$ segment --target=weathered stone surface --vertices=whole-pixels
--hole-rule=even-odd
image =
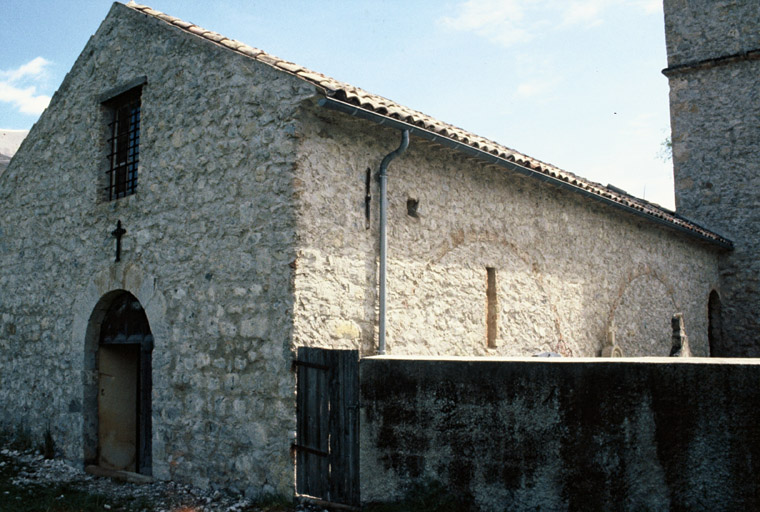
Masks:
[[[757,384],[760,360],[710,360],[654,358],[632,360],[568,359],[519,360],[419,358],[401,359],[387,356],[360,361],[361,407],[361,493],[363,502],[382,501],[401,496],[415,483],[437,481],[454,494],[473,497],[480,510],[753,510],[760,507],[760,485],[756,477],[760,452],[760,389]]]
[[[366,175],[398,144],[398,132],[318,107],[316,88],[290,74],[171,25],[116,3],[0,180],[0,417],[5,426],[23,427],[40,437],[49,425],[56,446],[71,460],[92,461],[97,444],[98,320],[116,291],[127,290],[141,302],[153,333],[152,444],[153,475],[205,486],[216,485],[246,489],[249,494],[293,493],[292,433],[295,428],[295,378],[289,367],[296,346],[358,348],[365,355],[374,353],[377,310],[377,186],[371,178],[370,229],[365,218]],[[706,305],[710,291],[717,287],[719,250],[690,237],[532,179],[515,175],[413,137],[409,152],[393,162],[389,174],[389,351],[396,354],[513,355],[554,352],[569,356],[600,355],[612,328],[624,353],[667,356],[670,345],[669,317],[682,310],[696,355],[708,355]],[[143,89],[138,193],[109,203],[102,195],[107,149],[106,111],[97,101],[104,92],[147,76]],[[486,345],[486,268],[495,268],[498,305],[496,348]],[[125,228],[120,262],[115,264],[113,230],[119,220]],[[418,201],[415,216],[407,215],[408,200]]]
[[[687,334],[686,333],[684,324],[683,315],[678,313],[673,316],[671,321],[672,329],[672,346],[670,354],[671,357],[691,357],[691,353]]]
[[[696,355],[708,356],[706,306],[709,293],[718,284],[717,262],[720,252],[674,232],[531,179],[515,175],[412,137],[410,147],[389,169],[388,351],[393,354],[466,355],[526,355],[552,351],[568,356],[598,356],[606,344],[608,329],[612,326],[625,356],[668,356],[671,345],[670,317],[682,310]],[[295,344],[360,348],[364,355],[375,354],[378,202],[372,201],[370,230],[365,225],[364,193],[367,168],[374,173],[383,157],[398,146],[398,132],[315,108],[306,111],[296,170],[298,256],[295,283]],[[495,267],[498,290],[499,320],[497,348],[486,348],[486,267]],[[348,321],[358,326],[351,337],[334,329],[334,323]],[[407,199],[418,199],[417,217],[407,215]],[[371,192],[375,199],[379,194],[374,178]]]
[[[760,32],[756,29],[760,18],[760,4],[754,0],[664,0],[666,40],[669,66],[705,60],[760,49]]]
[[[759,60],[739,60],[707,68],[689,68],[676,72],[665,72],[669,76],[676,205],[681,214],[735,241],[735,250],[721,260],[720,282],[715,290],[719,293],[723,318],[723,333],[718,355],[760,355],[760,318],[757,313],[760,302],[760,261],[757,256],[760,246],[760,151],[760,95],[757,85],[760,64]],[[687,2],[668,0],[664,4],[670,67],[686,64],[695,59],[717,58],[739,52],[760,49],[760,4],[752,0],[724,1],[716,2],[705,0]],[[688,315],[685,315],[687,329],[693,334]]]
[[[25,427],[38,437],[49,427],[56,445],[67,458],[81,461],[93,449],[91,436],[92,398],[97,381],[93,346],[84,345],[90,316],[103,295],[122,288],[134,294],[144,306],[156,341],[153,353],[153,475],[159,478],[285,494],[293,493],[289,434],[295,427],[291,358],[292,290],[295,226],[292,190],[292,162],[297,140],[292,127],[297,105],[314,91],[300,80],[116,4],[73,68],[9,168],[0,178],[0,321],[0,419],[6,426]],[[105,116],[96,99],[102,92],[143,75],[148,77],[142,93],[142,134],[137,194],[106,203],[99,188],[106,163]],[[119,219],[127,230],[122,242],[122,262],[115,264],[112,231]]]

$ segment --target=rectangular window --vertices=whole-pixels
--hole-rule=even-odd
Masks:
[[[104,102],[110,114],[108,146],[108,152],[107,185],[106,196],[109,201],[124,197],[135,193],[137,186],[140,138],[141,94],[142,87],[138,86],[118,95]]]
[[[498,326],[498,306],[497,293],[496,272],[495,268],[487,267],[486,300],[486,322],[487,344],[488,348],[497,348]]]

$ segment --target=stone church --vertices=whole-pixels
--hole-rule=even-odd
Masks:
[[[292,494],[295,411],[293,357],[298,347],[356,348],[361,355],[528,356],[549,352],[568,357],[667,356],[671,348],[671,317],[682,313],[693,356],[758,354],[758,134],[757,88],[760,14],[754,2],[665,1],[677,212],[587,180],[388,100],[144,6],[115,3],[0,179],[0,403],[3,426],[50,434],[62,455],[71,460],[201,485],[224,485],[257,494]]]

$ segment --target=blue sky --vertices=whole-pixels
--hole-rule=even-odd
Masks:
[[[356,1],[226,0],[218,1],[152,0],[144,2],[152,7],[393,100],[605,185],[609,183],[667,207],[673,207],[672,166],[661,159],[661,144],[669,134],[668,89],[666,78],[659,72],[667,65],[661,0],[394,0]],[[111,6],[106,0],[2,0],[0,10],[0,129],[29,129]]]

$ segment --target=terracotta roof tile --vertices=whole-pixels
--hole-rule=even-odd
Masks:
[[[218,42],[223,45],[234,50],[238,50],[240,48],[241,44],[236,41],[228,39],[227,40],[226,38]]]
[[[146,6],[142,9],[144,13],[154,16],[158,17],[164,13],[161,12],[153,9],[149,7]]]
[[[618,189],[606,187],[522,154],[497,143],[448,124],[387,99],[273,56],[262,51],[192,24],[164,14],[149,7],[130,1],[126,6],[208,40],[300,78],[324,90],[325,94],[334,99],[357,106],[380,115],[397,119],[438,136],[454,140],[505,160],[511,161],[533,170],[537,174],[556,179],[580,191],[603,198],[651,217],[726,247],[733,246],[730,241],[660,206],[635,197]]]
[[[255,59],[261,62],[274,66],[279,62],[279,59],[270,55],[263,51],[255,57]]]
[[[192,33],[199,35],[203,35],[208,32],[206,30],[201,28],[194,25],[189,26],[191,27],[187,27],[187,30]]]
[[[301,78],[317,83],[321,83],[322,80],[324,80],[325,76],[318,73],[313,72],[306,70],[302,70],[295,74]]]
[[[224,39],[227,39],[222,35],[212,31],[208,31],[202,34],[206,38],[216,42],[220,42]]]
[[[239,47],[237,51],[251,57],[255,57],[263,53],[262,51],[252,47],[246,45],[242,45],[244,46]]]
[[[295,73],[304,69],[300,66],[296,64],[289,62],[285,61],[281,61],[276,64],[278,68],[280,68],[284,69],[293,73]]]

